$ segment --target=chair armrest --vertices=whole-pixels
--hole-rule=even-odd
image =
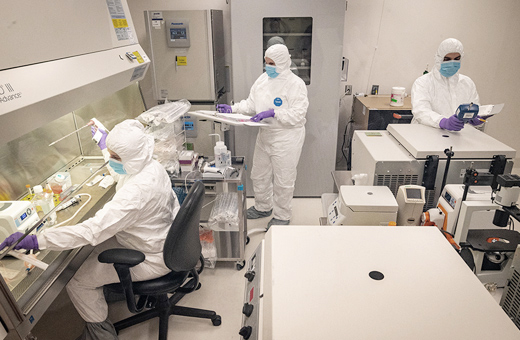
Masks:
[[[102,263],[113,264],[119,278],[126,300],[129,310],[133,313],[138,313],[142,311],[146,303],[146,299],[140,299],[138,303],[136,303],[135,298],[130,270],[130,268],[144,261],[145,256],[142,252],[135,250],[120,248],[112,249],[104,251],[98,255],[98,261]]]
[[[98,261],[102,263],[120,264],[127,265],[132,267],[144,261],[146,256],[141,252],[136,250],[120,248],[106,250],[100,253],[98,257]]]

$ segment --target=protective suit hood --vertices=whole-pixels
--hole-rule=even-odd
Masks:
[[[265,57],[272,59],[276,65],[276,71],[280,74],[290,69],[291,61],[290,55],[288,50],[286,46],[281,44],[275,44],[267,49],[265,53]]]
[[[453,53],[459,53],[461,56],[461,61],[464,56],[463,45],[459,40],[452,38],[448,38],[441,42],[438,48],[437,52],[435,56],[435,70],[439,71],[444,58],[446,54]]]
[[[117,154],[121,158],[124,168],[128,174],[138,174],[152,159],[154,147],[154,141],[152,136],[145,134],[143,125],[135,119],[128,119],[116,125],[108,135],[106,142],[108,148]]]

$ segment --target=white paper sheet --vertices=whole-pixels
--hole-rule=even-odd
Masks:
[[[502,104],[490,105],[481,105],[479,108],[479,116],[484,119],[488,118],[498,113],[500,113],[504,106],[503,102]]]

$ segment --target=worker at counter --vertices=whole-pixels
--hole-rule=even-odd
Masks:
[[[464,122],[458,119],[455,113],[460,104],[479,104],[479,98],[475,84],[469,77],[459,73],[461,62],[464,56],[463,45],[458,39],[450,38],[441,42],[435,56],[435,63],[432,71],[419,77],[414,83],[411,92],[411,98],[413,118],[412,123],[419,123],[430,126],[447,130],[455,131],[459,131],[464,128]],[[478,116],[469,121],[471,125],[476,126],[484,123]]]
[[[98,144],[110,165],[109,169],[118,181],[113,199],[109,202],[91,218],[74,226],[67,226],[45,230],[38,235],[28,235],[15,247],[19,249],[39,249],[62,250],[71,249],[90,244],[96,247],[68,284],[67,288],[70,298],[78,312],[86,322],[86,327],[79,339],[118,339],[115,330],[108,318],[108,307],[103,294],[103,285],[120,281],[112,265],[98,262],[98,256],[103,250],[123,247],[142,251],[146,257],[145,261],[129,270],[133,279],[139,281],[159,277],[169,272],[163,260],[163,245],[172,222],[180,207],[176,197],[172,190],[170,179],[162,165],[152,158],[154,143],[153,137],[145,134],[143,125],[136,120],[126,120],[114,127],[107,138],[107,133],[102,130],[103,136]],[[10,236],[0,246],[0,250],[15,243],[23,234],[17,233]]]
[[[247,210],[247,219],[256,219],[269,216],[273,213],[274,217],[268,222],[267,229],[272,225],[289,225],[292,213],[291,206],[297,172],[297,167],[305,137],[306,112],[309,104],[307,96],[307,89],[303,80],[290,71],[291,58],[286,46],[282,44],[275,44],[266,50],[264,59],[266,63],[266,72],[260,75],[251,88],[248,98],[232,106],[221,104],[217,105],[217,109],[221,112],[237,112],[243,114],[256,114],[250,119],[255,122],[261,121],[270,125],[260,127],[257,137],[254,153],[251,175],[255,199],[255,204]]]

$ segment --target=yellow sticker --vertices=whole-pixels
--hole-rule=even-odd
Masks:
[[[126,19],[112,19],[114,28],[121,28],[128,27],[128,23]]]
[[[187,66],[187,57],[185,56],[178,56],[176,57],[177,63],[177,65],[180,66]]]
[[[144,61],[142,57],[138,51],[134,51],[136,52],[133,52],[134,56],[136,56],[137,60],[139,63],[143,63]]]

